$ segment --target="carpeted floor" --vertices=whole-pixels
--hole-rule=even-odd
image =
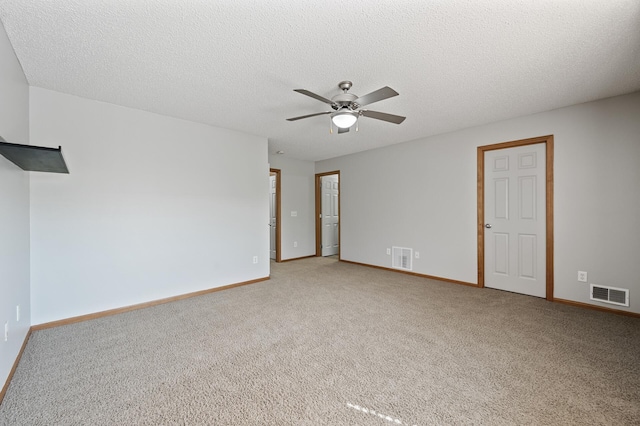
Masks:
[[[33,333],[0,410],[0,425],[358,425],[499,425],[640,424],[640,323],[638,319],[550,303],[545,300],[498,291],[461,286],[320,258],[314,258],[272,265],[272,280],[127,313]]]

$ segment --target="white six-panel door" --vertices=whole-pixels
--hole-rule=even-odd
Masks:
[[[339,192],[338,175],[321,176],[321,188],[322,234],[322,256],[327,256],[339,254]]]
[[[546,297],[546,201],[545,143],[496,150],[484,151],[484,216],[485,220],[484,277],[486,287],[515,292],[540,297]]]

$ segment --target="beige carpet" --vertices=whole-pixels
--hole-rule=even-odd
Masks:
[[[272,280],[160,306],[33,333],[0,410],[1,425],[430,425],[597,424],[640,425],[640,320],[555,304],[536,298],[445,283],[319,258],[273,265]]]

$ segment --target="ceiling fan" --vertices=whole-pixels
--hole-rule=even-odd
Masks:
[[[397,124],[402,123],[406,117],[364,109],[360,109],[364,106],[399,95],[396,91],[386,86],[382,88],[363,96],[359,97],[347,92],[352,86],[352,81],[342,81],[337,85],[343,92],[329,99],[323,97],[307,90],[303,89],[295,89],[294,91],[308,96],[330,105],[332,110],[286,119],[289,121],[293,121],[316,116],[330,114],[331,120],[338,128],[338,133],[346,133],[357,121],[360,116],[372,118]]]

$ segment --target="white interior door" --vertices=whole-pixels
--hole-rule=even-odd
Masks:
[[[496,150],[484,151],[484,184],[485,250],[484,279],[487,287],[540,297],[546,297],[546,224],[545,143]]]
[[[322,256],[327,256],[339,254],[339,190],[338,175],[321,176],[321,178],[322,228]]]
[[[276,190],[276,176],[273,172],[270,176],[270,218],[269,222],[270,230],[270,258],[276,260],[276,239],[277,223],[276,219],[277,213]]]

